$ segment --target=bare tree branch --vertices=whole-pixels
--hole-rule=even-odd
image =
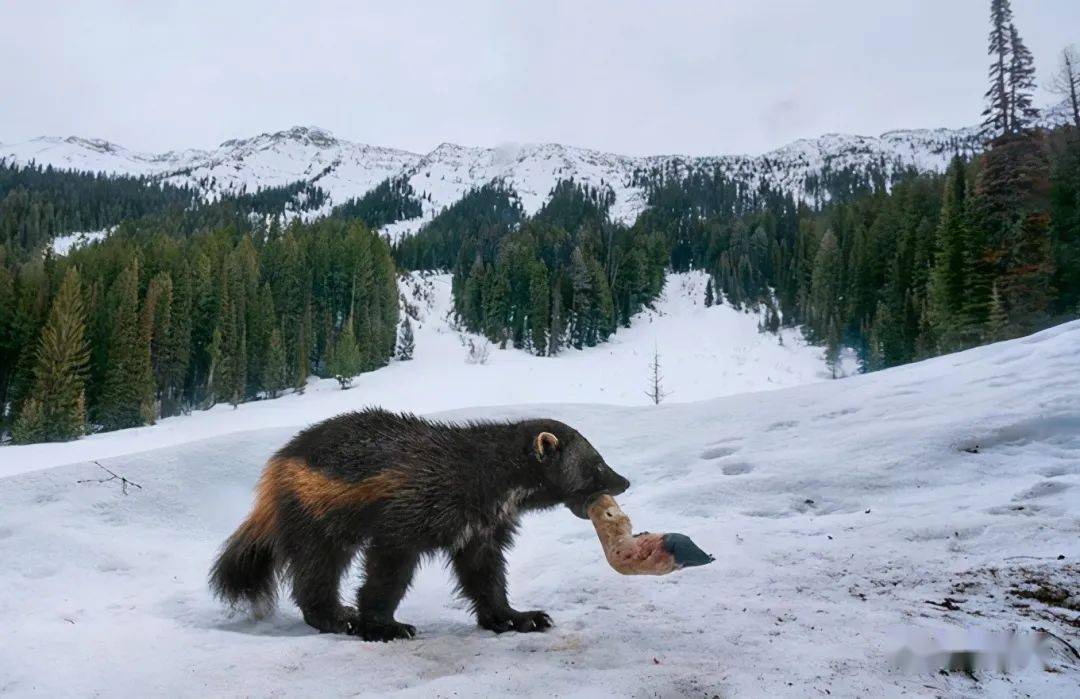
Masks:
[[[121,481],[122,491],[124,495],[128,495],[128,486],[130,485],[141,490],[142,486],[132,481],[121,475],[115,473],[98,462],[94,461],[97,466],[109,474],[109,478],[93,479],[88,479],[78,480],[77,483],[105,483],[117,480]]]

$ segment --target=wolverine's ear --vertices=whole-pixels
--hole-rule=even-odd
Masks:
[[[559,442],[556,436],[549,432],[541,432],[534,438],[534,450],[535,456],[538,461],[543,461],[545,457],[555,452],[559,446]]]

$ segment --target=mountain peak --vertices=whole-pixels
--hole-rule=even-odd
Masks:
[[[233,149],[247,145],[262,142],[295,142],[320,148],[330,147],[340,142],[329,130],[317,126],[309,125],[298,125],[284,130],[273,132],[265,132],[253,137],[232,139],[222,142],[219,147],[223,149]]]

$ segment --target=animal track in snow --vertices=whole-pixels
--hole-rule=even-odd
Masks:
[[[769,432],[789,429],[798,426],[799,422],[795,420],[789,420],[785,421],[781,421],[773,423],[766,427],[765,431]]]
[[[1040,498],[1058,494],[1072,487],[1069,483],[1058,481],[1042,481],[1014,496],[1013,500],[1028,500]]]
[[[738,447],[732,447],[718,446],[704,450],[701,455],[701,458],[710,460],[730,456],[738,451]]]
[[[724,475],[743,475],[751,472],[755,469],[752,464],[744,462],[737,462],[733,463],[727,463],[722,466],[721,470]]]
[[[814,418],[817,421],[834,419],[859,412],[859,408],[855,407],[850,407],[820,415]]]
[[[987,513],[993,515],[1032,516],[1040,514],[1043,508],[1037,505],[1025,504],[1015,504],[1013,505],[1004,505],[994,506],[986,509]]]

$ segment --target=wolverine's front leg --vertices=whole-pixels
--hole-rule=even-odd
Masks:
[[[511,537],[509,531],[500,531],[491,539],[473,539],[452,555],[453,567],[458,578],[461,594],[471,601],[479,626],[500,633],[511,630],[526,632],[545,630],[553,625],[551,618],[544,612],[539,610],[522,612],[512,609],[508,602],[503,547],[509,545]]]
[[[412,580],[419,557],[414,553],[395,546],[373,541],[365,553],[365,580],[357,592],[359,619],[350,626],[349,633],[370,641],[384,641],[413,638],[417,632],[414,626],[395,621],[394,614]]]

